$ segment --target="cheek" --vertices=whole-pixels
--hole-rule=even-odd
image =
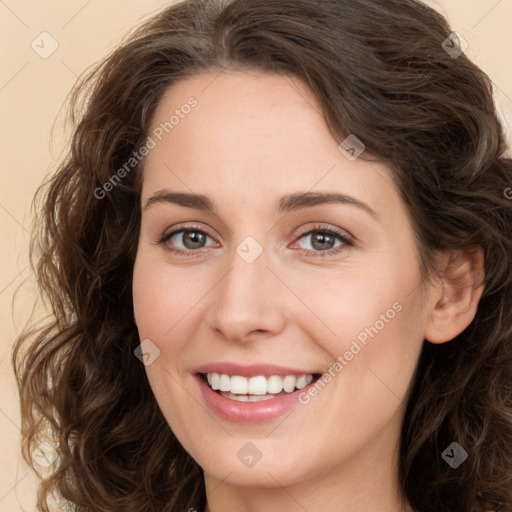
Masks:
[[[316,319],[313,327],[311,318],[297,315],[296,320],[301,324],[301,328],[310,335],[311,339],[323,338],[331,355],[337,355],[350,348],[350,341],[357,339],[363,344],[377,335],[381,336],[385,332],[396,334],[407,325],[403,318],[415,315],[419,305],[411,292],[414,288],[414,283],[420,279],[417,270],[412,264],[408,268],[391,264],[386,265],[382,262],[377,271],[369,265],[364,269],[360,268],[347,269],[336,278],[326,274],[324,278],[318,279],[313,283],[303,279],[297,281],[294,290],[304,301],[310,310],[315,313]],[[394,343],[398,343],[401,337],[393,336]]]
[[[399,265],[390,258],[387,263],[383,257],[378,270],[369,266],[364,273],[360,269],[345,273],[341,279],[320,281],[308,298],[308,305],[322,321],[323,326],[316,322],[314,329],[311,323],[297,316],[303,331],[332,357],[332,365],[338,360],[339,364],[333,372],[344,376],[336,380],[335,387],[343,394],[348,393],[352,397],[364,396],[377,407],[388,399],[396,400],[393,394],[404,398],[415,368],[423,342],[425,318],[422,311],[423,301],[419,287],[420,273],[413,257],[407,265]]]
[[[190,383],[183,380],[186,376],[186,370],[188,362],[187,353],[190,337],[194,335],[194,316],[200,307],[199,302],[204,293],[200,280],[191,280],[189,273],[174,269],[141,252],[137,257],[134,268],[132,288],[134,309],[140,340],[149,339],[159,348],[159,355],[151,364],[145,367],[149,382],[158,403],[173,430],[186,437],[188,432],[194,430],[187,408],[191,401],[185,389]]]
[[[146,337],[160,340],[167,339],[182,320],[193,310],[199,306],[208,284],[199,274],[178,268],[174,268],[152,258],[145,258],[143,254],[136,261],[133,276],[133,300],[134,310],[140,335]]]

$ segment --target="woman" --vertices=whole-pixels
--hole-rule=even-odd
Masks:
[[[54,491],[74,510],[115,511],[405,511],[503,511],[512,509],[512,258],[511,204],[506,192],[512,177],[512,165],[493,103],[490,79],[464,56],[462,42],[439,14],[416,0],[259,0],[188,0],[168,8],[144,24],[84,80],[72,97],[76,127],[69,157],[38,194],[42,222],[33,241],[39,283],[52,304],[55,319],[44,328],[20,336],[13,356],[20,387],[26,460],[48,426],[58,456],[41,478],[39,510],[49,510],[49,494]]]

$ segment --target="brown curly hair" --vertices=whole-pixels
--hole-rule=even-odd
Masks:
[[[21,398],[24,458],[32,465],[31,453],[44,435],[49,435],[59,456],[48,472],[39,474],[38,510],[50,511],[50,496],[57,495],[73,511],[173,512],[204,508],[206,501],[202,470],[174,437],[150,389],[143,365],[132,354],[141,341],[133,321],[131,280],[139,233],[142,160],[100,200],[97,191],[145,144],[153,112],[167,89],[177,81],[208,70],[218,74],[225,69],[252,69],[302,78],[320,102],[327,125],[338,142],[353,132],[366,144],[366,154],[388,165],[413,221],[421,268],[426,280],[433,275],[433,250],[483,248],[485,256],[485,286],[474,321],[450,343],[435,345],[425,341],[407,404],[400,444],[400,483],[407,500],[420,512],[512,511],[512,204],[504,192],[512,183],[512,160],[505,157],[506,143],[494,107],[491,80],[463,54],[455,58],[441,46],[452,30],[442,16],[417,0],[186,0],[163,10],[136,30],[76,86],[71,97],[71,119],[75,126],[69,154],[56,172],[41,185],[34,199],[40,222],[35,226],[30,247],[32,267],[53,314],[46,324],[28,327],[17,338],[12,356]],[[455,439],[471,453],[467,461],[454,472],[439,455]]]

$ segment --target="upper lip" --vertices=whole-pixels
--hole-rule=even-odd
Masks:
[[[290,375],[314,375],[320,372],[281,366],[268,363],[258,363],[246,365],[242,365],[230,362],[217,362],[203,365],[194,370],[195,373],[213,373],[224,374],[232,376],[235,375],[248,377],[262,375],[264,376],[277,375],[285,376]]]

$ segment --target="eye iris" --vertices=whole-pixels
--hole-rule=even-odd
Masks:
[[[325,233],[317,233],[312,235],[312,246],[316,249],[328,249],[332,248],[332,245],[335,241],[333,236]]]
[[[205,242],[204,238],[204,234],[199,232],[193,231],[186,231],[182,236],[183,242],[186,247],[190,249],[194,249],[199,248],[203,246]]]

